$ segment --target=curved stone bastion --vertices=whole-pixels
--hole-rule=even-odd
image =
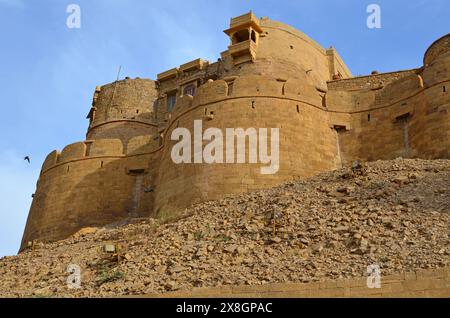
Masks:
[[[450,61],[449,34],[438,40],[426,52],[423,66],[416,69],[357,77],[353,76],[334,48],[325,49],[302,33],[287,25],[264,18],[258,19],[250,13],[232,19],[226,33],[230,38],[230,45],[214,63],[198,59],[158,74],[157,80],[127,78],[96,88],[91,108],[88,114],[89,124],[87,139],[50,153],[43,164],[21,245],[21,251],[35,240],[52,241],[66,238],[84,227],[105,225],[143,217],[167,218],[175,216],[194,203],[221,198],[225,195],[271,187],[286,181],[303,178],[342,167],[357,159],[364,160],[393,159],[399,157],[434,159],[450,157]],[[172,136],[182,127],[195,135],[195,122],[201,122],[202,134],[212,127],[225,133],[227,129],[275,129],[279,132],[278,153],[279,166],[274,174],[261,174],[262,161],[250,161],[251,137],[244,137],[244,147],[239,149],[237,137],[233,145],[235,156],[241,149],[245,154],[245,162],[195,163],[195,156],[214,140],[202,140],[201,148],[191,149],[191,163],[175,163],[172,156],[173,147],[180,141]],[[270,152],[270,136],[267,145]]]

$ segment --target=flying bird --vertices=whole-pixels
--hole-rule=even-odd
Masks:
[[[25,156],[27,157],[24,157],[24,160],[28,161],[28,163],[31,163],[31,160],[29,156]]]

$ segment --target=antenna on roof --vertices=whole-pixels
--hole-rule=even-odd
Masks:
[[[120,80],[119,79],[120,74],[122,66],[120,64],[118,71],[116,81]]]
[[[120,74],[120,72],[122,67],[120,64],[118,71],[116,81],[114,83],[114,87],[113,94],[112,94],[110,102],[108,106],[109,107],[111,106],[115,96],[116,91],[119,78]]]

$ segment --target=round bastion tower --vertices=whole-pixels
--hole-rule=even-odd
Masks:
[[[179,211],[193,203],[220,198],[225,194],[245,192],[272,187],[286,181],[303,178],[340,167],[336,131],[330,126],[326,103],[327,81],[337,77],[342,78],[351,77],[351,73],[333,48],[325,49],[301,32],[285,24],[265,18],[258,19],[251,13],[231,19],[229,29],[223,31],[230,37],[230,44],[217,63],[205,65],[198,63],[188,64],[158,75],[160,93],[169,96],[176,96],[177,100],[164,135],[164,147],[161,151],[160,167],[156,182],[155,215],[162,216]],[[217,163],[175,164],[171,158],[171,149],[177,143],[171,140],[172,132],[180,126],[194,132],[194,121],[202,121],[203,131],[209,128],[218,128],[225,133],[226,128],[259,129],[279,129],[279,169],[273,174],[261,174],[262,162],[255,163]],[[245,147],[247,159],[249,155],[249,140],[247,137]],[[204,69],[201,79],[194,77]],[[217,69],[213,77],[207,73]],[[189,91],[190,86],[198,89]]]
[[[425,102],[423,106],[422,119],[421,132],[417,142],[417,153],[423,158],[450,158],[450,52],[450,34],[447,34],[434,42],[425,53],[423,73],[424,91]]]
[[[92,107],[87,117],[89,120],[89,127],[87,133],[87,140],[106,139],[121,139],[125,148],[130,139],[137,136],[156,134],[157,126],[153,119],[153,107],[157,96],[157,92],[154,81],[147,79],[142,79],[138,78],[134,79],[127,78],[106,85],[97,87],[94,94]]]

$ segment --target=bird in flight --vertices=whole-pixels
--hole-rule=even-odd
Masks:
[[[29,162],[27,163],[31,163],[31,160],[29,156],[25,156],[24,159],[25,160]]]

